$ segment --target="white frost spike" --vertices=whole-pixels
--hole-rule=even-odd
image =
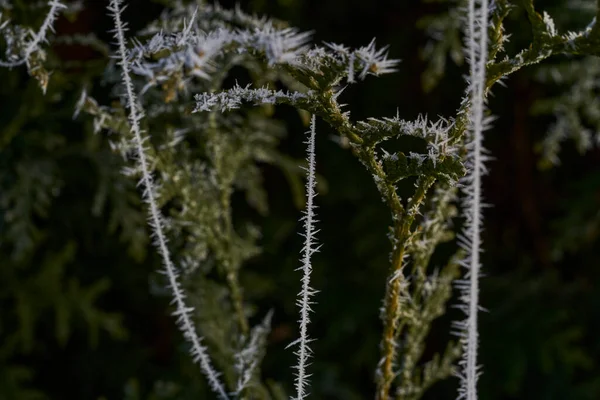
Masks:
[[[302,266],[298,269],[303,271],[302,286],[297,302],[300,309],[300,338],[293,342],[290,346],[299,343],[299,348],[296,354],[298,358],[298,364],[294,367],[297,371],[295,383],[296,391],[296,395],[295,400],[300,400],[307,397],[308,377],[311,375],[306,372],[308,365],[308,360],[311,354],[308,344],[311,340],[308,336],[307,329],[309,321],[308,315],[311,310],[311,296],[317,292],[310,287],[310,277],[312,269],[311,258],[312,254],[318,251],[318,247],[315,247],[316,242],[315,235],[317,231],[315,227],[316,221],[314,199],[316,195],[315,186],[316,186],[315,169],[315,154],[316,118],[313,113],[311,121],[310,134],[307,144],[307,159],[308,163],[307,174],[306,194],[307,198],[306,210],[302,219],[304,222],[304,245],[301,254]]]
[[[459,286],[462,291],[461,299],[464,303],[464,309],[467,316],[466,320],[460,323],[463,349],[463,357],[460,363],[461,386],[458,395],[458,399],[477,400],[477,383],[480,373],[477,363],[478,335],[479,286],[482,214],[481,177],[485,172],[482,142],[482,133],[489,121],[484,118],[485,100],[486,68],[488,49],[488,35],[487,35],[489,12],[487,0],[469,0],[466,34],[467,54],[470,66],[470,79],[469,94],[471,101],[469,132],[467,140],[467,174],[463,180],[465,195],[463,206],[466,221],[462,243],[467,251],[467,257],[462,264],[469,270],[466,277],[469,281]]]
[[[550,15],[546,12],[544,10],[543,17],[543,21],[546,27],[546,30],[548,34],[552,37],[556,36],[557,34],[557,30],[554,22]]]
[[[229,399],[219,379],[219,374],[212,365],[205,346],[202,345],[201,340],[197,335],[190,316],[193,308],[186,306],[185,297],[177,278],[177,273],[171,259],[164,231],[164,220],[157,205],[155,196],[156,190],[152,180],[148,157],[144,143],[147,139],[140,128],[139,123],[143,116],[143,111],[137,101],[130,74],[130,66],[128,62],[124,33],[126,28],[121,18],[122,6],[122,0],[111,0],[108,9],[112,14],[115,25],[114,35],[118,45],[118,62],[122,70],[122,79],[126,92],[127,107],[129,112],[128,116],[131,132],[134,136],[134,142],[136,149],[136,159],[142,174],[140,183],[143,187],[143,199],[147,203],[149,211],[149,224],[153,231],[153,236],[165,268],[164,273],[168,278],[170,287],[173,293],[173,302],[177,310],[172,314],[177,317],[177,322],[185,337],[192,345],[191,353],[195,362],[199,362],[202,370],[206,376],[213,391],[217,393],[221,399]]]
[[[195,19],[197,15],[198,7],[196,7],[190,19],[189,24],[186,25],[185,20],[184,21],[184,28],[181,36],[178,42],[179,45],[182,46],[186,43],[190,34],[191,29],[192,29]]]

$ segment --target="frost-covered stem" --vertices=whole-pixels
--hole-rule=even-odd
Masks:
[[[117,41],[119,65],[122,69],[122,79],[126,90],[127,106],[129,113],[128,117],[137,155],[136,159],[143,176],[140,182],[143,187],[143,197],[149,208],[149,223],[155,237],[155,244],[161,256],[165,269],[165,273],[169,281],[169,285],[173,292],[173,301],[177,310],[172,314],[177,316],[177,322],[185,337],[192,345],[192,352],[195,362],[199,362],[202,370],[206,376],[213,391],[217,393],[221,399],[228,399],[225,389],[219,380],[219,374],[212,365],[206,349],[201,343],[201,339],[197,335],[191,319],[190,314],[193,308],[186,306],[185,297],[177,278],[177,273],[171,259],[163,227],[163,221],[155,197],[155,193],[144,143],[148,138],[143,136],[139,123],[143,116],[143,112],[138,105],[131,78],[129,65],[127,59],[124,32],[126,28],[121,19],[122,0],[111,0],[107,9],[112,13],[115,25],[114,36]]]
[[[42,25],[32,41],[28,45],[25,50],[25,59],[27,60],[41,42],[46,40],[48,30],[53,30],[53,25],[58,15],[59,9],[68,7],[57,0],[53,0],[48,3],[51,7]]]
[[[47,34],[48,30],[53,31],[53,26],[60,10],[68,7],[57,0],[53,0],[49,2],[50,8],[40,28],[31,41],[27,45],[24,51],[24,55],[22,59],[13,61],[0,61],[0,66],[7,67],[15,67],[29,62],[29,57],[38,47],[41,42],[47,40]]]
[[[467,317],[464,327],[465,331],[463,339],[464,352],[461,364],[463,370],[461,373],[462,379],[459,397],[469,400],[477,400],[477,392],[478,368],[477,363],[478,341],[479,278],[480,269],[481,227],[482,223],[481,208],[482,201],[481,194],[481,177],[483,170],[482,141],[482,134],[484,127],[484,93],[486,85],[486,69],[488,46],[487,47],[488,5],[487,0],[476,0],[469,0],[468,15],[467,39],[470,69],[470,95],[471,99],[470,126],[472,133],[472,141],[467,144],[469,152],[468,157],[471,169],[465,180],[467,196],[465,211],[466,217],[465,236],[468,254],[467,266],[469,281],[464,286],[463,298],[466,302]]]
[[[315,228],[316,218],[314,200],[316,194],[315,189],[316,184],[315,171],[315,154],[316,118],[313,113],[311,121],[310,134],[307,144],[307,156],[308,162],[306,191],[307,201],[305,215],[303,216],[304,224],[304,245],[302,251],[302,265],[301,269],[303,273],[302,282],[302,286],[297,303],[300,308],[300,337],[297,341],[300,347],[296,353],[298,357],[298,363],[296,367],[297,372],[295,384],[296,392],[296,400],[306,399],[307,393],[308,379],[309,375],[306,370],[308,366],[308,361],[311,351],[307,344],[311,341],[308,336],[309,313],[311,310],[312,303],[310,299],[315,292],[310,286],[310,277],[312,270],[311,256],[319,249],[314,247],[315,243],[315,235],[317,231]]]
[[[377,400],[388,400],[391,386],[396,375],[394,371],[394,362],[396,354],[398,323],[400,315],[400,289],[405,282],[402,273],[406,251],[406,245],[410,235],[410,228],[415,218],[428,190],[434,182],[434,178],[427,178],[419,184],[417,190],[408,205],[407,210],[400,218],[394,229],[394,249],[392,255],[392,263],[384,300],[384,330],[381,344],[382,358],[379,364],[377,373],[378,379]]]
[[[396,355],[396,339],[395,341],[397,323],[399,315],[399,298],[401,286],[404,279],[401,275],[406,249],[406,242],[408,238],[408,232],[409,224],[401,223],[395,230],[395,237],[397,243],[392,256],[392,265],[390,278],[396,275],[396,279],[388,279],[384,301],[384,326],[381,344],[382,359],[380,361],[377,372],[378,379],[378,384],[376,400],[388,400],[391,386],[395,376],[393,368]]]

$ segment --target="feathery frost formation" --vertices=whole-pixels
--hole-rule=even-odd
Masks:
[[[249,55],[264,58],[268,67],[285,67],[297,69],[299,72],[308,74],[320,71],[324,74],[335,70],[334,78],[339,81],[345,76],[349,83],[355,81],[355,74],[362,80],[369,75],[379,75],[392,72],[399,61],[387,58],[387,47],[377,49],[374,40],[367,45],[354,50],[338,44],[326,43],[324,47],[307,45],[311,36],[311,32],[301,32],[294,28],[278,28],[275,22],[268,20],[258,23],[255,19],[252,24],[243,13],[225,14],[230,19],[241,19],[246,28],[233,30],[226,26],[218,26],[208,31],[192,30],[189,23],[181,33],[166,33],[158,26],[146,31],[153,36],[143,44],[137,41],[129,56],[132,72],[146,78],[148,83],[142,92],[153,86],[175,80],[179,81],[182,69],[189,75],[208,80],[215,71],[215,59],[226,54]],[[195,18],[202,18],[204,14],[220,11],[209,8],[199,12]],[[179,86],[185,88],[187,82],[181,82]]]
[[[267,343],[267,337],[270,332],[273,311],[270,311],[265,317],[262,323],[253,328],[247,343],[243,349],[235,355],[236,362],[235,367],[238,377],[236,384],[236,388],[234,395],[239,397],[250,385],[253,375],[257,373],[259,369],[259,363]]]
[[[164,232],[164,222],[157,204],[155,190],[147,157],[147,150],[145,143],[149,138],[143,136],[143,132],[140,127],[140,122],[143,117],[143,111],[137,101],[131,77],[124,34],[126,30],[126,24],[122,22],[121,15],[123,9],[121,0],[111,0],[108,9],[112,14],[115,25],[114,34],[118,47],[118,53],[117,58],[122,70],[122,79],[126,92],[127,108],[130,112],[128,117],[131,131],[134,137],[134,146],[136,154],[136,160],[142,173],[142,177],[140,183],[143,187],[143,197],[149,209],[149,224],[152,228],[156,246],[162,258],[168,280],[173,293],[173,302],[177,310],[172,314],[177,317],[177,322],[185,337],[192,345],[191,352],[195,362],[199,362],[202,370],[214,392],[218,394],[221,399],[228,399],[225,389],[219,380],[219,374],[212,365],[206,347],[202,345],[201,340],[197,335],[191,319],[193,308],[186,306],[184,293],[178,280],[178,275],[172,262]]]
[[[297,62],[297,54],[306,50],[305,44],[310,37],[310,33],[300,33],[295,29],[289,28],[281,30],[275,29],[270,23],[260,29],[234,31],[223,27],[206,33],[191,31],[192,20],[183,32],[175,34],[165,34],[161,31],[157,32],[146,44],[137,43],[130,56],[133,64],[132,70],[135,74],[146,76],[152,83],[157,84],[163,82],[182,68],[188,69],[192,75],[209,80],[209,73],[214,71],[212,60],[223,53],[226,47],[236,46],[239,54],[249,51],[261,51],[266,55],[269,65],[280,64],[293,64]],[[156,61],[148,61],[143,58],[157,54],[164,51],[169,51],[171,56],[162,58]]]
[[[469,133],[466,146],[468,150],[466,164],[468,173],[463,180],[465,196],[463,210],[466,221],[463,235],[459,236],[460,245],[467,251],[467,257],[462,263],[468,270],[466,278],[458,283],[462,291],[461,300],[465,303],[461,306],[467,316],[466,320],[456,324],[460,331],[463,348],[463,357],[459,364],[461,368],[459,375],[461,379],[458,399],[477,400],[477,383],[480,372],[477,362],[478,342],[479,283],[480,267],[482,212],[481,178],[485,171],[484,162],[486,158],[482,146],[482,133],[490,121],[484,117],[485,107],[486,68],[488,49],[488,0],[469,0],[466,33],[467,57],[470,65],[469,88],[470,106],[469,117]]]
[[[308,163],[307,174],[306,194],[307,200],[306,209],[302,218],[304,222],[304,231],[303,235],[305,239],[301,257],[302,265],[299,269],[303,272],[302,283],[302,287],[297,300],[297,304],[300,309],[300,318],[299,322],[300,330],[300,338],[293,342],[290,346],[298,344],[299,348],[295,353],[298,358],[298,363],[295,367],[297,373],[295,382],[296,394],[295,400],[300,400],[307,397],[308,377],[311,375],[306,372],[308,365],[308,360],[311,354],[311,350],[308,345],[311,340],[308,335],[309,313],[311,310],[311,297],[318,292],[310,287],[310,277],[312,270],[312,266],[311,257],[318,249],[315,236],[318,231],[315,226],[317,222],[315,210],[314,199],[316,195],[315,160],[316,117],[313,113],[311,121],[310,134],[307,144],[307,159]]]
[[[281,104],[300,105],[301,101],[307,101],[307,95],[297,92],[288,92],[271,90],[265,87],[254,89],[250,88],[250,84],[244,87],[237,85],[232,88],[223,92],[213,93],[201,93],[195,95],[196,107],[192,112],[207,111],[218,109],[222,112],[229,111],[236,109],[245,101],[256,105],[269,104]]]

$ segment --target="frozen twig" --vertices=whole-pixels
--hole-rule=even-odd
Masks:
[[[302,283],[302,287],[298,297],[297,304],[300,309],[300,338],[290,345],[299,344],[299,348],[296,352],[298,359],[298,363],[295,367],[297,373],[295,382],[296,394],[295,400],[300,400],[307,397],[308,377],[311,375],[306,372],[308,365],[308,360],[311,354],[311,350],[308,345],[311,340],[308,335],[309,314],[313,302],[309,299],[317,292],[310,287],[310,278],[312,270],[311,256],[318,251],[318,247],[315,247],[316,242],[315,235],[318,232],[315,226],[316,222],[314,199],[316,195],[315,186],[316,186],[315,171],[315,143],[316,129],[315,124],[316,116],[312,114],[310,134],[307,144],[308,148],[307,153],[307,159],[308,163],[307,174],[306,194],[307,198],[306,210],[302,219],[304,222],[304,233],[303,235],[305,239],[301,257],[302,265],[299,269],[303,271]]]
[[[461,262],[468,271],[466,278],[458,284],[462,291],[463,309],[468,317],[458,324],[463,348],[463,358],[459,363],[461,367],[460,375],[461,383],[458,395],[458,399],[477,400],[477,381],[480,373],[477,363],[478,335],[479,287],[481,240],[482,214],[481,176],[485,173],[485,157],[482,145],[482,134],[488,123],[484,115],[485,107],[486,69],[488,49],[488,0],[469,0],[468,7],[466,40],[468,61],[470,65],[470,78],[469,95],[471,102],[469,121],[470,134],[467,140],[467,174],[463,180],[465,196],[463,208],[466,221],[463,235],[458,238],[460,243],[467,253],[467,258]]]

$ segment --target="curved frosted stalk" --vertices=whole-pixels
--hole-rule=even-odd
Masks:
[[[207,379],[212,390],[222,399],[229,399],[219,379],[219,374],[212,365],[206,347],[202,345],[201,340],[196,333],[190,314],[194,308],[186,306],[184,293],[180,286],[177,273],[171,259],[164,231],[164,222],[155,198],[155,191],[148,160],[147,149],[144,144],[148,137],[144,137],[139,123],[143,116],[143,111],[138,104],[130,74],[130,67],[127,60],[127,53],[124,34],[126,27],[121,18],[122,6],[122,0],[111,0],[108,9],[112,14],[115,25],[114,35],[118,45],[118,58],[122,71],[122,78],[126,91],[127,108],[129,112],[128,118],[136,152],[136,161],[142,174],[140,183],[143,187],[143,198],[148,207],[149,221],[158,251],[162,259],[164,267],[164,272],[167,277],[173,293],[173,302],[177,310],[172,314],[177,317],[177,322],[185,337],[192,345],[191,352],[195,362],[199,362],[201,368]]]

